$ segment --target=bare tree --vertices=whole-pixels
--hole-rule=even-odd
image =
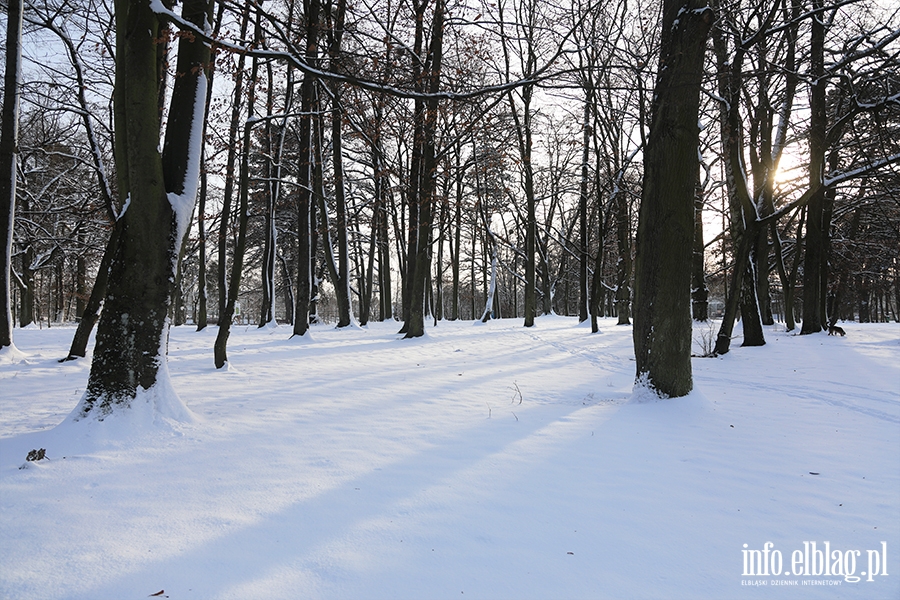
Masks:
[[[19,101],[19,80],[21,53],[21,38],[23,19],[22,0],[8,0],[6,53],[2,115],[2,129],[0,135],[0,196],[4,204],[3,210],[0,216],[0,242],[3,248],[3,272],[0,276],[1,297],[0,307],[0,349],[13,346],[11,302],[11,262],[16,193],[16,172],[18,137]]]
[[[206,91],[205,68],[209,60],[209,47],[200,40],[185,36],[180,39],[177,71],[182,75],[175,80],[163,154],[158,151],[159,117],[157,99],[160,81],[156,58],[156,43],[161,18],[146,4],[119,0],[115,3],[117,27],[117,63],[115,103],[116,159],[119,194],[126,200],[121,241],[111,262],[108,291],[97,334],[97,340],[87,390],[78,410],[82,418],[92,414],[101,420],[111,412],[129,407],[141,390],[149,390],[160,383],[165,386],[168,317],[180,255],[197,192]],[[182,18],[201,27],[209,26],[211,4],[205,0],[185,0]]]
[[[713,21],[713,12],[702,0],[666,0],[663,5],[661,54],[651,118],[650,133],[644,153],[644,184],[638,229],[635,271],[635,322],[633,332],[638,381],[664,396],[683,396],[692,390],[690,355],[691,335],[690,295],[691,281],[691,258],[694,221],[694,188],[699,167],[699,98],[707,36]]]

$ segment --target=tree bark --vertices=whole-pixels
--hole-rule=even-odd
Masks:
[[[233,199],[235,183],[235,165],[237,158],[240,126],[241,102],[244,91],[245,54],[239,54],[237,62],[233,100],[228,136],[228,149],[226,163],[223,198],[218,235],[218,265],[217,274],[218,298],[217,319],[220,324],[225,312],[229,290],[228,285],[229,278],[228,267],[228,242],[231,227],[230,223],[233,209]],[[244,8],[241,19],[241,39],[245,39],[249,21],[249,2]]]
[[[407,334],[412,320],[413,290],[416,269],[418,265],[418,246],[420,239],[420,213],[423,202],[423,168],[425,147],[426,109],[425,102],[417,97],[414,101],[413,122],[413,142],[411,150],[408,181],[405,195],[408,211],[406,260],[400,263],[405,267],[402,279],[402,290],[401,294],[403,323],[399,333]],[[424,14],[429,0],[414,0],[413,4],[415,15],[415,32],[412,69],[414,85],[417,91],[424,90],[425,84],[421,66],[428,62],[428,57],[423,55],[423,46],[425,38]]]
[[[232,265],[224,313],[220,315],[217,335],[214,345],[214,364],[217,369],[224,367],[227,362],[227,343],[235,314],[239,295],[247,242],[247,231],[249,219],[249,158],[251,150],[251,134],[255,119],[256,90],[258,81],[259,59],[253,56],[248,89],[247,108],[247,117],[244,123],[243,139],[241,146],[242,152],[239,177],[238,235],[233,252]],[[261,42],[261,17],[257,15],[254,36],[256,43]]]
[[[435,138],[438,114],[438,101],[436,97],[430,97],[426,103],[423,133],[423,165],[419,196],[420,200],[417,232],[416,255],[409,258],[410,265],[415,261],[411,289],[409,322],[406,327],[405,339],[424,336],[425,303],[427,287],[430,277],[432,218],[436,180]],[[430,67],[427,73],[427,91],[435,95],[439,89],[442,61],[445,0],[437,0],[434,10],[429,58],[426,62]]]
[[[692,303],[692,318],[697,321],[708,321],[708,290],[705,279],[705,267],[703,225],[702,215],[703,211],[703,194],[699,179],[696,188],[694,216],[694,233],[692,263],[692,289],[691,293]]]
[[[801,334],[808,334],[822,331],[825,319],[822,309],[823,305],[822,282],[826,270],[825,257],[825,237],[828,224],[824,223],[826,192],[825,187],[819,187],[823,181],[825,161],[827,117],[826,89],[827,81],[824,77],[824,49],[825,27],[818,13],[811,20],[811,46],[810,65],[811,73],[809,151],[810,156],[809,171],[810,188],[819,188],[808,203],[808,217],[805,250],[803,284],[803,314]],[[822,8],[822,0],[813,0],[813,8]]]
[[[115,4],[117,29],[117,67],[114,99],[117,173],[120,197],[127,199],[123,209],[121,239],[111,260],[107,295],[98,327],[96,346],[86,393],[77,411],[81,418],[93,413],[101,420],[114,410],[128,407],[141,389],[148,390],[161,381],[160,371],[166,368],[168,317],[180,255],[197,191],[209,48],[199,40],[181,38],[177,71],[163,153],[159,154],[158,75],[156,53],[159,20],[148,4],[117,0]],[[193,23],[206,27],[211,17],[207,0],[185,0],[182,15]]]
[[[206,227],[206,203],[208,188],[208,174],[206,166],[206,134],[208,126],[207,120],[204,120],[203,147],[201,156],[200,187],[198,201],[198,300],[197,331],[203,331],[208,325],[207,262],[207,247],[208,235]],[[206,99],[206,113],[208,116],[211,101],[215,71],[215,52],[211,48],[208,72]],[[220,3],[217,11],[213,34],[215,38],[220,30],[224,12],[224,3]]]
[[[690,292],[691,288],[691,258],[694,223],[694,192],[699,162],[698,156],[699,134],[698,120],[699,97],[706,40],[713,21],[713,11],[699,0],[665,0],[663,11],[660,69],[657,79],[650,131],[644,156],[644,183],[638,230],[635,278],[635,303],[633,336],[637,365],[636,374],[638,382],[646,385],[660,395],[669,397],[686,395],[693,389],[690,358],[691,334]]]
[[[630,319],[632,255],[631,242],[631,229],[629,215],[627,194],[617,186],[613,200],[616,214],[616,229],[618,256],[616,268],[617,272],[616,285],[616,309],[618,320],[617,325],[627,325],[631,323]]]
[[[336,213],[336,222],[338,253],[337,268],[337,279],[333,282],[338,305],[338,328],[350,326],[352,319],[352,306],[350,294],[349,252],[347,208],[343,159],[341,85],[335,82],[331,87],[332,97],[331,132],[332,156]],[[330,33],[331,41],[329,49],[330,70],[336,73],[340,71],[341,45],[346,7],[346,0],[338,0]]]
[[[713,38],[719,72],[718,85],[721,97],[727,100],[720,103],[720,122],[730,214],[730,230],[735,248],[735,264],[732,274],[731,296],[726,295],[726,307],[716,340],[715,353],[722,354],[729,352],[734,324],[739,307],[743,321],[744,345],[756,346],[765,344],[756,291],[756,273],[753,252],[761,231],[756,205],[751,197],[744,167],[742,133],[743,123],[740,118],[739,110],[742,87],[742,69],[746,45],[737,45],[733,56],[729,57],[722,32],[717,32]]]
[[[590,143],[592,137],[591,124],[591,104],[593,100],[593,91],[588,79],[583,110],[582,137],[582,160],[580,170],[579,211],[580,236],[579,253],[579,323],[587,320],[589,311],[588,268],[589,255],[588,250],[588,229],[587,224],[588,212],[587,208],[588,200],[588,190]],[[602,245],[602,239],[598,242]]]
[[[266,103],[267,111],[264,136],[266,147],[266,156],[264,160],[266,184],[266,199],[264,241],[261,265],[261,289],[262,297],[260,306],[259,329],[275,321],[275,260],[277,241],[277,235],[275,217],[279,186],[280,174],[279,170],[282,144],[273,142],[274,133],[272,124],[274,107],[273,68],[271,62],[266,65],[268,86]],[[286,100],[289,99],[292,88],[289,74],[286,89]],[[285,116],[291,110],[287,101],[284,108]],[[284,127],[281,126],[279,138],[283,140]]]
[[[297,285],[295,300],[293,336],[304,336],[308,330],[310,318],[310,305],[312,285],[311,210],[311,200],[310,187],[312,183],[311,147],[313,119],[311,113],[315,104],[315,79],[306,73],[301,86],[301,109],[299,135],[298,159],[299,163],[297,213],[298,222]],[[318,53],[319,20],[320,4],[319,0],[305,0],[306,24],[306,58],[313,65]]]
[[[19,87],[21,55],[21,38],[23,19],[23,8],[21,0],[8,0],[6,57],[2,114],[2,130],[0,130],[0,197],[4,203],[2,215],[0,215],[0,243],[3,249],[3,264],[0,276],[0,295],[0,349],[13,346],[13,332],[11,284],[11,266],[13,231],[15,215],[19,108]]]

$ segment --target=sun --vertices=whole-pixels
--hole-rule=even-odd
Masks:
[[[782,188],[787,187],[792,187],[799,180],[808,177],[808,169],[802,157],[797,153],[786,150],[782,155],[778,165],[774,180],[776,187]]]

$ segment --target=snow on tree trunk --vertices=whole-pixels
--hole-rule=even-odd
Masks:
[[[120,216],[121,238],[110,264],[107,294],[98,328],[96,346],[86,393],[73,414],[75,420],[90,416],[102,420],[114,412],[131,407],[150,407],[150,415],[190,421],[191,416],[170,385],[166,360],[169,318],[182,242],[189,225],[198,188],[206,89],[205,69],[209,59],[209,46],[188,37],[180,38],[177,70],[163,154],[158,149],[159,116],[157,103],[159,80],[156,57],[156,40],[159,29],[158,11],[166,10],[159,1],[146,4],[119,0],[115,3],[117,27],[117,62],[115,107],[116,160],[119,192],[126,206]],[[182,17],[207,28],[209,4],[206,0],[185,0]]]

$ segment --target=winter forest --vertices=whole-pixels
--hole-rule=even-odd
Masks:
[[[675,403],[665,418],[714,410],[698,394],[752,385],[769,366],[795,361],[838,372],[842,359],[819,345],[885,344],[886,367],[873,376],[872,404],[848,409],[880,418],[880,450],[897,441],[897,344],[900,309],[900,6],[885,0],[74,0],[0,0],[0,23],[5,34],[0,186],[4,268],[0,317],[0,396],[37,397],[56,389],[54,405],[34,404],[28,416],[0,418],[5,465],[20,465],[30,432],[61,422],[95,427],[149,399],[156,415],[180,424],[220,410],[179,400],[195,385],[224,397],[230,384],[203,379],[215,375],[241,377],[241,363],[267,370],[256,344],[272,344],[274,373],[256,385],[261,396],[279,397],[278,369],[296,390],[328,380],[305,360],[355,358],[332,373],[360,397],[381,398],[381,379],[370,388],[355,374],[409,364],[403,380],[443,345],[457,354],[479,346],[477,363],[512,370],[517,338],[595,365],[602,355],[616,364],[613,388],[639,400],[635,406],[591,401],[575,370],[549,366],[545,381],[573,381],[572,399],[638,426],[650,398]],[[0,596],[80,596],[30,587],[0,567]],[[513,399],[503,415],[519,424],[528,373],[498,388]],[[393,342],[383,364],[356,352],[363,339]],[[393,595],[385,585],[359,597],[431,597],[426,584]],[[460,394],[494,421],[497,406],[463,385]],[[809,374],[809,398],[831,397],[833,384]],[[45,387],[28,381],[23,368],[46,360]],[[319,582],[306,597],[338,597],[349,589]],[[687,592],[669,596],[651,580],[632,597],[695,597]],[[895,497],[889,539],[893,572],[899,552]],[[889,497],[900,488],[895,460],[879,492]],[[773,367],[774,391],[797,383]],[[734,356],[737,345],[777,354]],[[776,412],[776,391],[769,402],[754,418]],[[292,597],[271,587],[264,594],[233,597]],[[820,433],[810,424],[799,436],[814,441]],[[587,583],[571,597],[597,597]],[[547,597],[540,587],[513,597]],[[29,455],[40,476],[50,467]],[[414,438],[412,420],[397,429]],[[480,597],[508,597],[484,587]],[[62,392],[66,372],[78,379]],[[624,583],[610,597],[630,596]],[[330,410],[323,397],[309,405]]]
[[[669,158],[680,152],[670,132],[681,131],[696,144],[699,163],[680,166],[691,179],[691,210],[646,208],[644,255],[678,255],[676,291],[658,291],[667,300],[689,291],[693,318],[725,317],[717,350],[725,353],[733,321],[741,316],[749,345],[765,343],[762,326],[777,321],[811,334],[843,319],[878,322],[898,319],[900,224],[897,190],[900,19],[895,8],[879,2],[645,2],[336,2],[185,2],[177,11],[161,2],[130,10],[154,32],[137,52],[146,72],[121,71],[120,9],[103,2],[9,2],[6,95],[19,88],[19,113],[4,112],[4,132],[19,121],[15,178],[1,184],[16,191],[8,273],[11,296],[1,344],[10,345],[12,326],[81,321],[71,354],[80,357],[105,299],[122,234],[155,237],[174,244],[175,272],[156,283],[151,303],[146,271],[126,262],[118,278],[140,271],[132,293],[168,312],[173,325],[218,326],[215,365],[225,365],[229,327],[236,323],[292,323],[295,336],[319,320],[343,326],[397,318],[411,337],[429,320],[523,318],[526,327],[540,314],[577,315],[580,320],[611,315],[628,324],[636,311],[635,280],[640,277],[642,196],[669,206],[670,181],[648,190],[647,179],[670,176],[646,169],[654,113],[660,119],[659,156]],[[134,160],[165,183],[152,200],[182,194],[177,241],[162,215],[129,228],[123,216],[137,199],[121,163]],[[663,98],[683,91],[658,70],[693,41],[692,98]],[[139,114],[117,114],[115,93],[124,94],[133,77],[142,105]],[[135,142],[128,124],[140,128],[150,151],[163,147],[160,166],[124,147]],[[678,103],[699,115],[678,126],[660,108]],[[659,32],[689,25],[679,10],[703,20],[672,40]],[[647,306],[658,284],[647,282]]]

